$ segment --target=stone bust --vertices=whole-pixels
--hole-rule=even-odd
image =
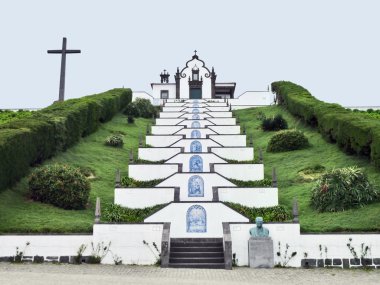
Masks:
[[[251,237],[268,237],[269,235],[269,230],[263,227],[263,218],[261,217],[256,217],[255,222],[256,220],[256,227],[250,229],[250,233]]]

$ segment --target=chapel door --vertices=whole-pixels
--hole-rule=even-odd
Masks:
[[[202,97],[202,88],[190,88],[190,99],[201,99]]]

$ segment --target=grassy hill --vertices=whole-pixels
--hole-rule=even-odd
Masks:
[[[360,208],[338,213],[319,213],[315,211],[310,207],[309,203],[311,195],[311,190],[315,182],[309,180],[310,177],[303,175],[302,170],[306,168],[312,168],[317,165],[323,166],[326,170],[331,169],[356,165],[360,167],[364,168],[370,179],[379,189],[380,185],[380,170],[371,165],[368,157],[349,156],[341,151],[336,145],[326,142],[316,130],[307,126],[300,121],[294,118],[286,109],[276,106],[262,108],[250,109],[235,111],[240,120],[240,125],[245,124],[247,130],[247,134],[253,134],[254,146],[256,150],[262,147],[264,154],[265,175],[270,178],[272,168],[276,167],[278,176],[279,194],[279,202],[291,209],[292,201],[295,196],[298,200],[300,209],[300,221],[302,230],[312,232],[347,231],[380,231],[380,203],[376,203]],[[264,113],[268,118],[277,114],[282,114],[289,124],[289,128],[296,128],[304,132],[312,146],[307,149],[280,153],[268,153],[265,151],[268,141],[275,132],[263,132],[260,128],[260,122],[257,118],[260,112]]]
[[[365,207],[338,213],[318,213],[309,206],[310,192],[314,182],[308,181],[308,177],[299,174],[300,170],[317,165],[321,165],[328,169],[356,165],[364,168],[373,182],[380,187],[380,171],[371,165],[368,158],[346,155],[335,145],[326,142],[316,130],[309,127],[297,120],[284,109],[280,107],[264,107],[266,108],[239,110],[234,113],[239,116],[240,124],[245,124],[248,134],[252,133],[256,150],[260,147],[264,150],[265,175],[270,178],[272,167],[276,167],[278,175],[280,203],[291,209],[293,197],[297,197],[300,209],[300,222],[303,231],[323,232],[338,231],[380,231],[380,203],[371,204]],[[15,186],[0,193],[0,233],[13,232],[91,232],[94,216],[95,201],[96,197],[100,197],[103,204],[113,202],[115,169],[120,168],[125,174],[127,170],[130,147],[136,150],[138,143],[138,131],[144,132],[150,120],[137,118],[134,124],[127,124],[127,117],[119,113],[109,122],[101,125],[97,132],[81,139],[79,143],[65,152],[59,153],[54,159],[44,162],[44,164],[58,163],[66,163],[85,168],[90,168],[95,177],[91,182],[92,189],[88,209],[81,211],[69,211],[29,200],[27,196],[27,178],[23,179]],[[259,112],[263,112],[268,117],[280,113],[287,119],[290,128],[296,128],[303,131],[309,139],[312,146],[308,149],[282,153],[266,153],[265,148],[273,132],[264,132],[259,128],[260,122],[257,118]],[[104,139],[111,134],[118,132],[125,133],[125,143],[122,149],[104,146]]]

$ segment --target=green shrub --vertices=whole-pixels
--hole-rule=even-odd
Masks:
[[[96,130],[101,123],[110,120],[116,113],[125,108],[132,98],[132,93],[130,89],[114,89],[104,93],[55,103],[47,108],[33,112],[26,117],[16,119],[0,125],[0,191],[12,185],[24,176],[27,172],[30,166],[40,163],[46,159],[51,157],[58,151],[63,151],[70,147],[79,141],[79,139],[92,133]]]
[[[232,183],[239,187],[272,187],[272,181],[269,179],[266,178],[262,180],[252,181],[245,181],[233,179],[229,179]]]
[[[145,181],[139,181],[129,177],[122,177],[121,179],[121,183],[122,187],[137,188],[147,188],[154,187],[163,181],[164,181],[164,179],[160,179]]]
[[[268,144],[267,151],[270,152],[277,152],[290,151],[297,150],[305,148],[310,145],[309,144],[308,140],[306,137],[302,132],[295,130],[284,130],[286,131],[281,131],[272,136]]]
[[[348,209],[365,205],[378,200],[380,194],[369,181],[367,175],[360,169],[356,167],[348,167],[346,168],[336,169],[327,172],[322,175],[312,190],[311,205],[317,210],[321,212],[330,212],[343,211]]]
[[[51,204],[64,209],[84,209],[86,206],[88,201],[90,190],[90,184],[82,173],[80,169],[65,165],[53,164],[55,165],[48,165],[34,170],[29,177],[29,187],[30,195],[33,200]]]
[[[135,121],[134,117],[132,115],[128,115],[128,120],[127,118],[128,124],[133,124]]]
[[[118,134],[114,134],[106,138],[105,143],[107,146],[118,147],[122,147],[124,143],[123,138],[123,136]]]
[[[156,112],[155,108],[148,99],[137,98],[136,100],[128,104],[124,112],[126,115],[135,117],[152,118],[152,116],[155,116]]]
[[[272,118],[264,118],[262,121],[261,126],[264,131],[277,131],[287,129],[288,127],[287,121],[283,118],[281,114],[279,114]]]
[[[148,217],[159,210],[165,207],[168,204],[162,204],[151,207],[136,209],[126,208],[116,204],[110,204],[105,207],[103,211],[103,215],[104,221],[111,222],[120,222],[137,223],[144,222],[144,219]]]
[[[348,110],[337,104],[326,103],[316,99],[304,88],[291,82],[280,81],[272,83],[272,90],[276,92],[279,104],[283,105],[295,116],[303,119],[307,123],[318,128],[322,135],[331,142],[335,143],[346,152],[350,154],[357,154],[370,157],[372,161],[376,166],[380,167],[380,119],[371,116],[376,113],[371,112],[364,114],[361,112]]]
[[[256,217],[263,217],[265,223],[266,222],[281,222],[286,221],[290,219],[290,215],[289,213],[284,206],[280,205],[271,207],[267,207],[257,208],[244,206],[240,204],[228,202],[224,202],[226,205],[238,212],[244,216],[250,219],[250,221],[255,221]]]

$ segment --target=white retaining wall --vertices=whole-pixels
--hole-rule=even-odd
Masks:
[[[183,121],[184,121],[184,119],[176,118],[157,118],[155,119],[155,123],[157,126],[164,125],[176,125]]]
[[[246,135],[210,135],[209,138],[215,141],[223,146],[229,147],[241,146],[245,147],[246,145]]]
[[[169,148],[165,147],[163,148],[157,147],[153,148],[139,148],[138,151],[138,158],[143,160],[156,161],[166,160],[181,152],[181,148],[179,147],[171,147]]]
[[[178,118],[184,114],[185,113],[179,112],[160,112],[159,114],[159,118]]]
[[[201,138],[206,138],[206,135],[212,134],[216,134],[215,133],[213,130],[206,128],[193,129],[191,128],[185,128],[175,133],[178,135],[178,134],[182,134],[186,135],[186,138],[191,138],[191,132],[194,130],[199,130],[200,134],[201,134]]]
[[[114,203],[120,205],[124,207],[133,208],[141,208],[150,207],[154,206],[158,204],[165,204],[174,201],[174,188],[116,188],[114,194]]]
[[[183,147],[186,149],[183,151],[188,152],[190,152],[190,147],[192,142],[196,140],[200,142],[202,146],[202,152],[206,152],[208,151],[208,147],[220,147],[221,145],[214,141],[210,139],[183,139],[179,141],[172,145],[174,147]]]
[[[214,118],[231,118],[232,116],[232,112],[209,112],[211,111],[207,112],[207,114]]]
[[[223,235],[222,222],[232,221],[239,222],[248,222],[248,219],[221,203],[201,203],[173,203],[164,208],[146,219],[145,222],[155,222],[160,221],[167,222],[171,222],[170,235],[171,238],[186,237],[222,237]],[[203,233],[188,233],[186,227],[186,216],[187,210],[193,205],[201,205],[206,211],[206,216],[207,232]]]
[[[163,228],[163,224],[95,224],[93,228],[95,244],[102,242],[107,243],[111,240],[111,244],[110,248],[112,252],[121,258],[124,264],[132,264],[147,265],[154,264],[158,256],[154,254],[155,250],[151,244],[155,242],[160,250],[161,246],[162,234]],[[107,254],[102,263],[105,264],[114,264],[111,252]],[[143,240],[149,243],[152,248],[150,249],[145,245],[143,244]]]
[[[184,113],[181,117],[181,118],[192,119],[194,114],[186,113]],[[201,114],[198,114],[200,119],[210,118],[211,116],[207,114],[203,113],[199,113]]]
[[[151,130],[152,135],[171,135],[178,132],[180,130],[184,128],[184,126],[153,126],[152,125]]]
[[[146,138],[146,144],[150,145],[153,147],[167,147],[173,144],[183,138],[183,136],[181,135],[147,135]]]
[[[209,130],[210,129],[214,131],[218,134],[240,134],[240,126],[238,125],[233,125],[235,126],[229,125],[227,126],[209,126]]]
[[[225,202],[239,203],[240,204],[249,207],[270,207],[278,205],[278,188],[232,188],[224,187],[218,189],[219,196],[219,200]]]
[[[200,126],[200,128],[205,128],[206,126],[210,126],[214,125],[213,123],[208,120],[202,119],[198,120],[186,120],[179,123],[178,125],[185,126],[187,126],[187,128],[191,128],[193,122],[195,121],[199,122]]]
[[[244,181],[248,181],[253,180],[253,181],[260,180],[264,179],[264,165],[262,164],[215,164],[214,167],[215,172],[216,172],[227,178],[235,179]]]
[[[170,176],[171,175],[178,172],[179,170],[178,164],[130,164],[128,170],[128,175],[129,177],[139,181],[146,181],[158,179],[163,179]]]
[[[253,147],[213,147],[212,146],[211,151],[212,152],[223,158],[231,160],[244,161],[253,160],[254,158],[254,151]]]
[[[162,111],[165,112],[181,112],[185,110],[186,108],[187,107],[179,106],[172,106],[166,107],[166,106],[162,108]]]
[[[208,118],[209,121],[216,125],[236,125],[236,118]]]

